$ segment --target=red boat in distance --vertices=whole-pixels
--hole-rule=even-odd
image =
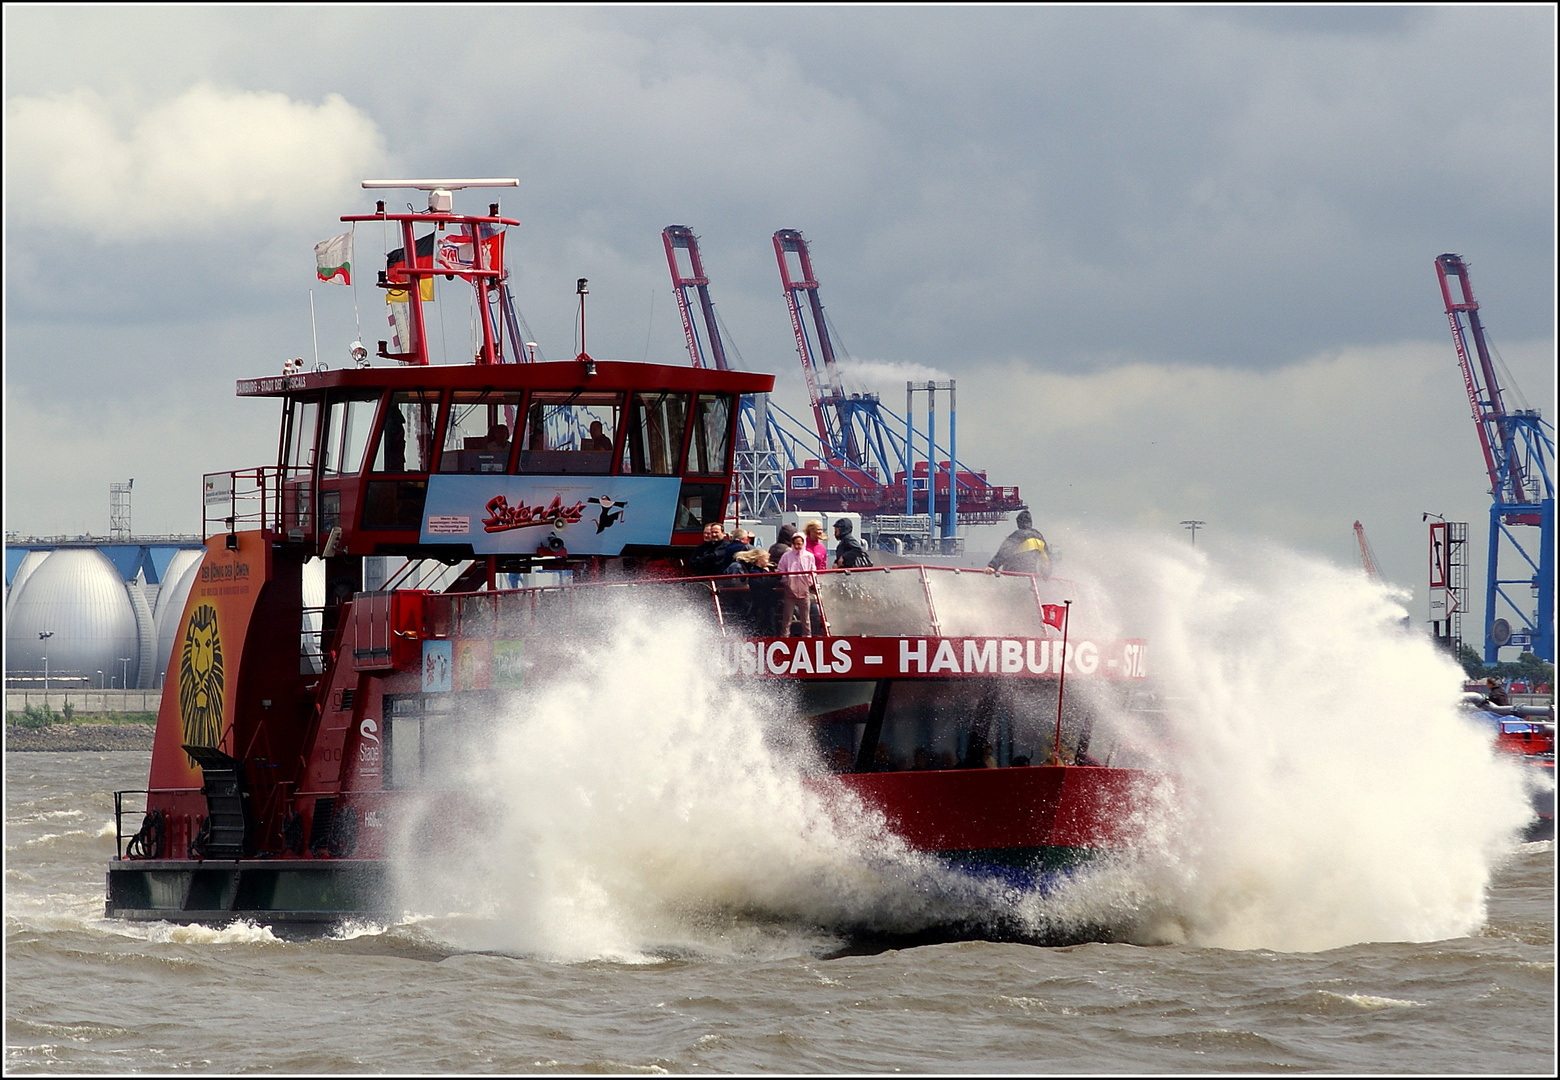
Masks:
[[[147,789],[115,793],[119,850],[107,867],[107,915],[122,919],[324,926],[348,918],[395,918],[402,910],[390,873],[391,836],[408,801],[459,785],[443,768],[462,715],[523,714],[527,694],[567,657],[566,637],[610,632],[610,603],[629,595],[661,598],[701,612],[722,643],[716,662],[728,678],[781,684],[808,739],[817,783],[850,791],[912,849],[932,853],[960,872],[1028,888],[1110,851],[1130,846],[1148,775],[1126,765],[1152,717],[1138,708],[1147,675],[1146,645],[1067,628],[1071,582],[913,565],[817,573],[814,636],[787,636],[765,604],[779,577],[690,575],[687,565],[706,528],[727,515],[739,398],[772,390],[772,375],[593,359],[534,363],[506,313],[502,238],[511,218],[453,213],[451,191],[492,182],[428,181],[430,211],[343,217],[397,228],[401,242],[377,284],[389,294],[397,334],[377,350],[383,366],[301,371],[240,381],[240,396],[274,399],[282,408],[276,462],[205,477],[205,553],[179,627],[159,713]],[[426,282],[472,288],[482,339],[471,364],[430,364],[422,314]],[[324,608],[305,605],[305,565],[323,565]],[[391,556],[407,562],[389,581],[369,581],[365,564]],[[457,567],[447,588],[423,588],[422,567]]]

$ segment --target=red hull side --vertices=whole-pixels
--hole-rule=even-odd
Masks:
[[[1138,770],[1068,766],[847,774],[837,779],[870,805],[882,810],[891,829],[918,850],[942,852],[1048,847],[1108,848],[1125,846],[1135,830],[1131,827],[1144,803],[1150,777]]]

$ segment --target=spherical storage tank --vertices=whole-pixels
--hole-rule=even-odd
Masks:
[[[179,552],[173,559],[164,573],[154,612],[154,622],[157,634],[156,662],[159,676],[165,673],[176,641],[180,635],[184,610],[191,588],[197,579],[204,552],[198,548]]]
[[[33,671],[43,674],[45,649],[39,634],[47,633],[48,670],[52,674],[86,676],[92,685],[102,684],[136,686],[139,673],[139,640],[135,613],[121,574],[110,560],[97,549],[85,548],[58,548],[39,561],[27,576],[14,581],[6,606],[6,647],[8,672]]]

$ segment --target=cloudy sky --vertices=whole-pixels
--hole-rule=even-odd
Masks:
[[[275,457],[275,407],[232,398],[233,384],[311,352],[308,291],[314,287],[322,359],[341,365],[350,339],[387,337],[378,291],[314,285],[311,245],[340,231],[338,215],[372,208],[358,181],[369,176],[518,176],[502,207],[525,224],[510,241],[521,309],[547,357],[573,355],[574,279],[592,279],[590,351],[598,357],[686,362],[658,230],[676,222],[698,231],[717,306],[746,367],[778,373],[780,398],[799,409],[803,391],[769,237],[784,226],[808,236],[829,312],[861,388],[881,389],[894,407],[907,371],[959,379],[961,459],[1024,491],[1043,529],[1078,538],[1092,528],[1131,528],[1183,544],[1182,518],[1208,521],[1200,544],[1272,537],[1345,564],[1356,561],[1351,522],[1364,521],[1386,575],[1424,598],[1425,510],[1474,522],[1474,565],[1481,568],[1487,487],[1431,264],[1445,250],[1468,258],[1492,338],[1527,402],[1555,416],[1555,17],[1551,8],[472,8],[57,8],[6,6],[5,529],[24,534],[107,532],[108,482],[134,476],[136,532],[196,532],[202,471],[259,464]],[[440,303],[441,341],[464,351],[469,312]],[[358,231],[360,265],[372,264],[378,239]]]

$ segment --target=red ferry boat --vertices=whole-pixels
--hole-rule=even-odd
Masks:
[[[314,924],[399,914],[389,861],[399,809],[432,792],[468,799],[444,767],[464,716],[517,703],[561,655],[559,628],[590,634],[590,604],[619,590],[646,591],[702,608],[724,643],[717,661],[731,679],[782,680],[815,746],[816,784],[839,785],[908,844],[967,872],[1028,886],[1129,841],[1146,774],[1123,766],[1121,719],[1147,676],[1145,643],[1064,631],[1072,585],[1059,580],[918,566],[831,571],[816,575],[818,636],[786,637],[764,616],[755,577],[694,577],[685,568],[706,527],[727,514],[740,395],[770,391],[772,375],[592,359],[534,363],[503,313],[502,216],[453,213],[449,192],[463,182],[432,180],[429,212],[343,217],[397,228],[403,244],[378,282],[400,304],[404,338],[378,344],[384,366],[302,371],[239,382],[239,396],[276,399],[282,410],[277,463],[205,477],[206,553],[184,610],[159,713],[147,789],[115,793],[119,849],[107,868],[107,915],[132,920]],[[480,315],[481,346],[471,364],[431,365],[423,329],[423,284],[437,277],[470,283]],[[406,558],[396,578],[365,589],[365,559]],[[324,609],[305,605],[305,565],[324,564]],[[566,569],[568,582],[508,589],[511,575]],[[460,567],[443,591],[420,587],[419,566]]]

